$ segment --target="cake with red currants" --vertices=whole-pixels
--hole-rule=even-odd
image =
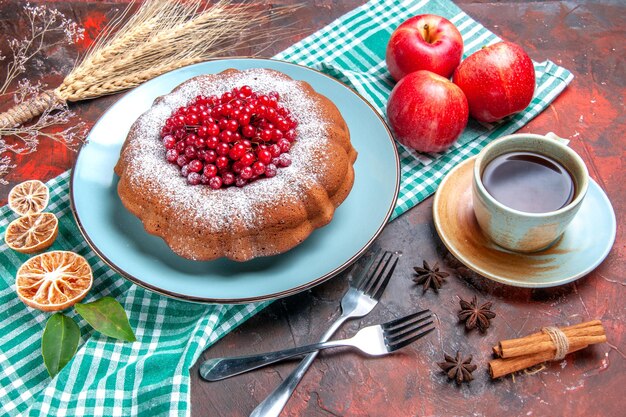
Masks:
[[[357,154],[350,142],[349,130],[337,107],[326,97],[317,93],[307,82],[294,80],[281,72],[268,69],[251,69],[243,71],[231,69],[219,73],[198,76],[183,83],[167,95],[157,98],[152,107],[132,125],[114,172],[119,176],[118,194],[125,207],[142,221],[147,232],[162,237],[173,251],[183,257],[195,260],[211,260],[224,257],[239,261],[282,253],[303,242],[312,231],[329,223],[336,209],[348,196],[354,181],[353,167]]]

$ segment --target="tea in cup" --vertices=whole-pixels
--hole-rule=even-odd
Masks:
[[[486,146],[477,157],[474,167],[472,189],[474,213],[483,232],[496,244],[510,250],[520,252],[534,252],[548,248],[558,240],[578,211],[586,194],[588,186],[588,171],[581,157],[566,145],[551,137],[533,134],[514,134],[499,139]]]

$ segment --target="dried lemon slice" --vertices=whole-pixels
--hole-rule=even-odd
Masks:
[[[55,215],[51,213],[39,213],[21,217],[10,223],[5,233],[5,243],[12,249],[22,253],[33,253],[50,247],[56,238],[58,233],[58,221]]]
[[[37,180],[29,180],[19,184],[12,188],[9,194],[8,199],[9,206],[13,211],[21,216],[43,212],[48,203],[49,199],[49,189],[45,184]]]
[[[81,256],[69,251],[51,251],[33,257],[24,263],[17,272],[16,281],[16,289],[18,296],[23,302],[31,307],[44,311],[59,311],[72,306],[84,298],[92,286],[93,279],[91,268],[86,260]]]

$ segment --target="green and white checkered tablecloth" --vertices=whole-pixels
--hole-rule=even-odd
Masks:
[[[203,350],[268,304],[264,303],[235,306],[223,306],[190,304],[166,298],[133,285],[107,267],[89,248],[78,231],[69,208],[68,185],[69,173],[65,173],[47,183],[51,190],[50,211],[56,214],[60,222],[59,236],[51,249],[73,250],[86,257],[94,270],[94,286],[86,301],[91,301],[106,295],[114,297],[126,308],[138,340],[133,343],[118,342],[93,331],[73,310],[65,312],[78,321],[83,339],[76,356],[54,379],[50,379],[43,364],[40,352],[41,335],[49,314],[26,307],[15,295],[14,278],[17,268],[29,257],[12,251],[3,242],[0,246],[0,415],[87,415],[91,416],[166,415],[189,415],[189,370]],[[384,63],[385,48],[390,34],[402,22],[415,14],[432,13],[445,16],[458,26],[465,40],[465,56],[488,44],[497,42],[498,38],[447,0],[395,1],[372,0],[279,54],[276,58],[291,61],[321,70],[352,86],[383,115],[387,98],[393,85]],[[401,190],[394,216],[398,216],[433,193],[442,177],[460,161],[477,153],[492,139],[515,131],[541,112],[571,81],[572,75],[565,69],[547,61],[535,64],[537,83],[535,96],[528,109],[496,125],[488,126],[471,123],[455,146],[442,155],[421,155],[399,146],[402,165]],[[0,237],[15,216],[6,206],[0,209]]]

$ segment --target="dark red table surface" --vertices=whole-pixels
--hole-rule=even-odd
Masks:
[[[617,239],[607,259],[587,277],[562,287],[536,290],[507,287],[470,274],[456,272],[432,224],[432,199],[427,200],[388,225],[374,246],[401,250],[405,253],[380,305],[364,320],[351,322],[338,331],[338,337],[352,335],[362,324],[377,323],[423,307],[432,309],[438,318],[438,332],[392,356],[376,360],[351,352],[321,354],[310,369],[284,411],[284,416],[427,416],[432,415],[519,416],[624,416],[626,376],[625,238],[623,229],[626,195],[624,170],[626,122],[624,114],[625,80],[626,5],[620,0],[597,2],[550,1],[532,2],[500,2],[461,0],[458,6],[501,37],[521,44],[535,61],[549,59],[575,73],[574,82],[541,114],[520,132],[544,133],[551,131],[571,140],[571,145],[584,159],[592,176],[607,193],[617,214]],[[347,286],[345,273],[311,290],[276,302],[203,353],[203,358],[254,353],[314,342],[338,314],[338,303]],[[532,375],[521,374],[491,382],[487,372],[491,346],[501,340],[525,335],[545,325],[574,323],[597,318],[604,322],[610,343],[591,347]],[[197,366],[191,369],[191,416],[247,416],[295,366],[295,362],[270,367],[216,383],[205,383],[198,378]],[[121,9],[127,1],[47,1],[86,27],[86,39],[81,44],[56,48],[40,66],[29,69],[27,76],[55,86],[62,80],[78,54],[84,51],[117,9]],[[48,180],[70,168],[77,155],[54,142],[42,140],[38,152],[15,159],[18,165],[6,178],[8,185],[0,185],[0,200],[4,205],[10,187],[26,179]],[[270,56],[364,2],[355,0],[315,0],[287,18],[303,30],[301,35],[278,40],[262,55]],[[486,335],[466,332],[457,321],[458,297],[469,298],[474,295],[493,302],[498,315]],[[478,366],[473,383],[459,387],[449,383],[434,363],[457,350],[473,355]],[[438,294],[422,292],[411,280],[411,270],[423,259],[441,262],[452,275]],[[6,48],[6,38],[24,30],[18,12],[24,2],[0,1],[0,48]],[[113,96],[71,105],[79,119],[91,126],[119,96]],[[256,2],[263,8],[292,3],[286,0]],[[253,44],[232,54],[254,55],[259,47]]]

